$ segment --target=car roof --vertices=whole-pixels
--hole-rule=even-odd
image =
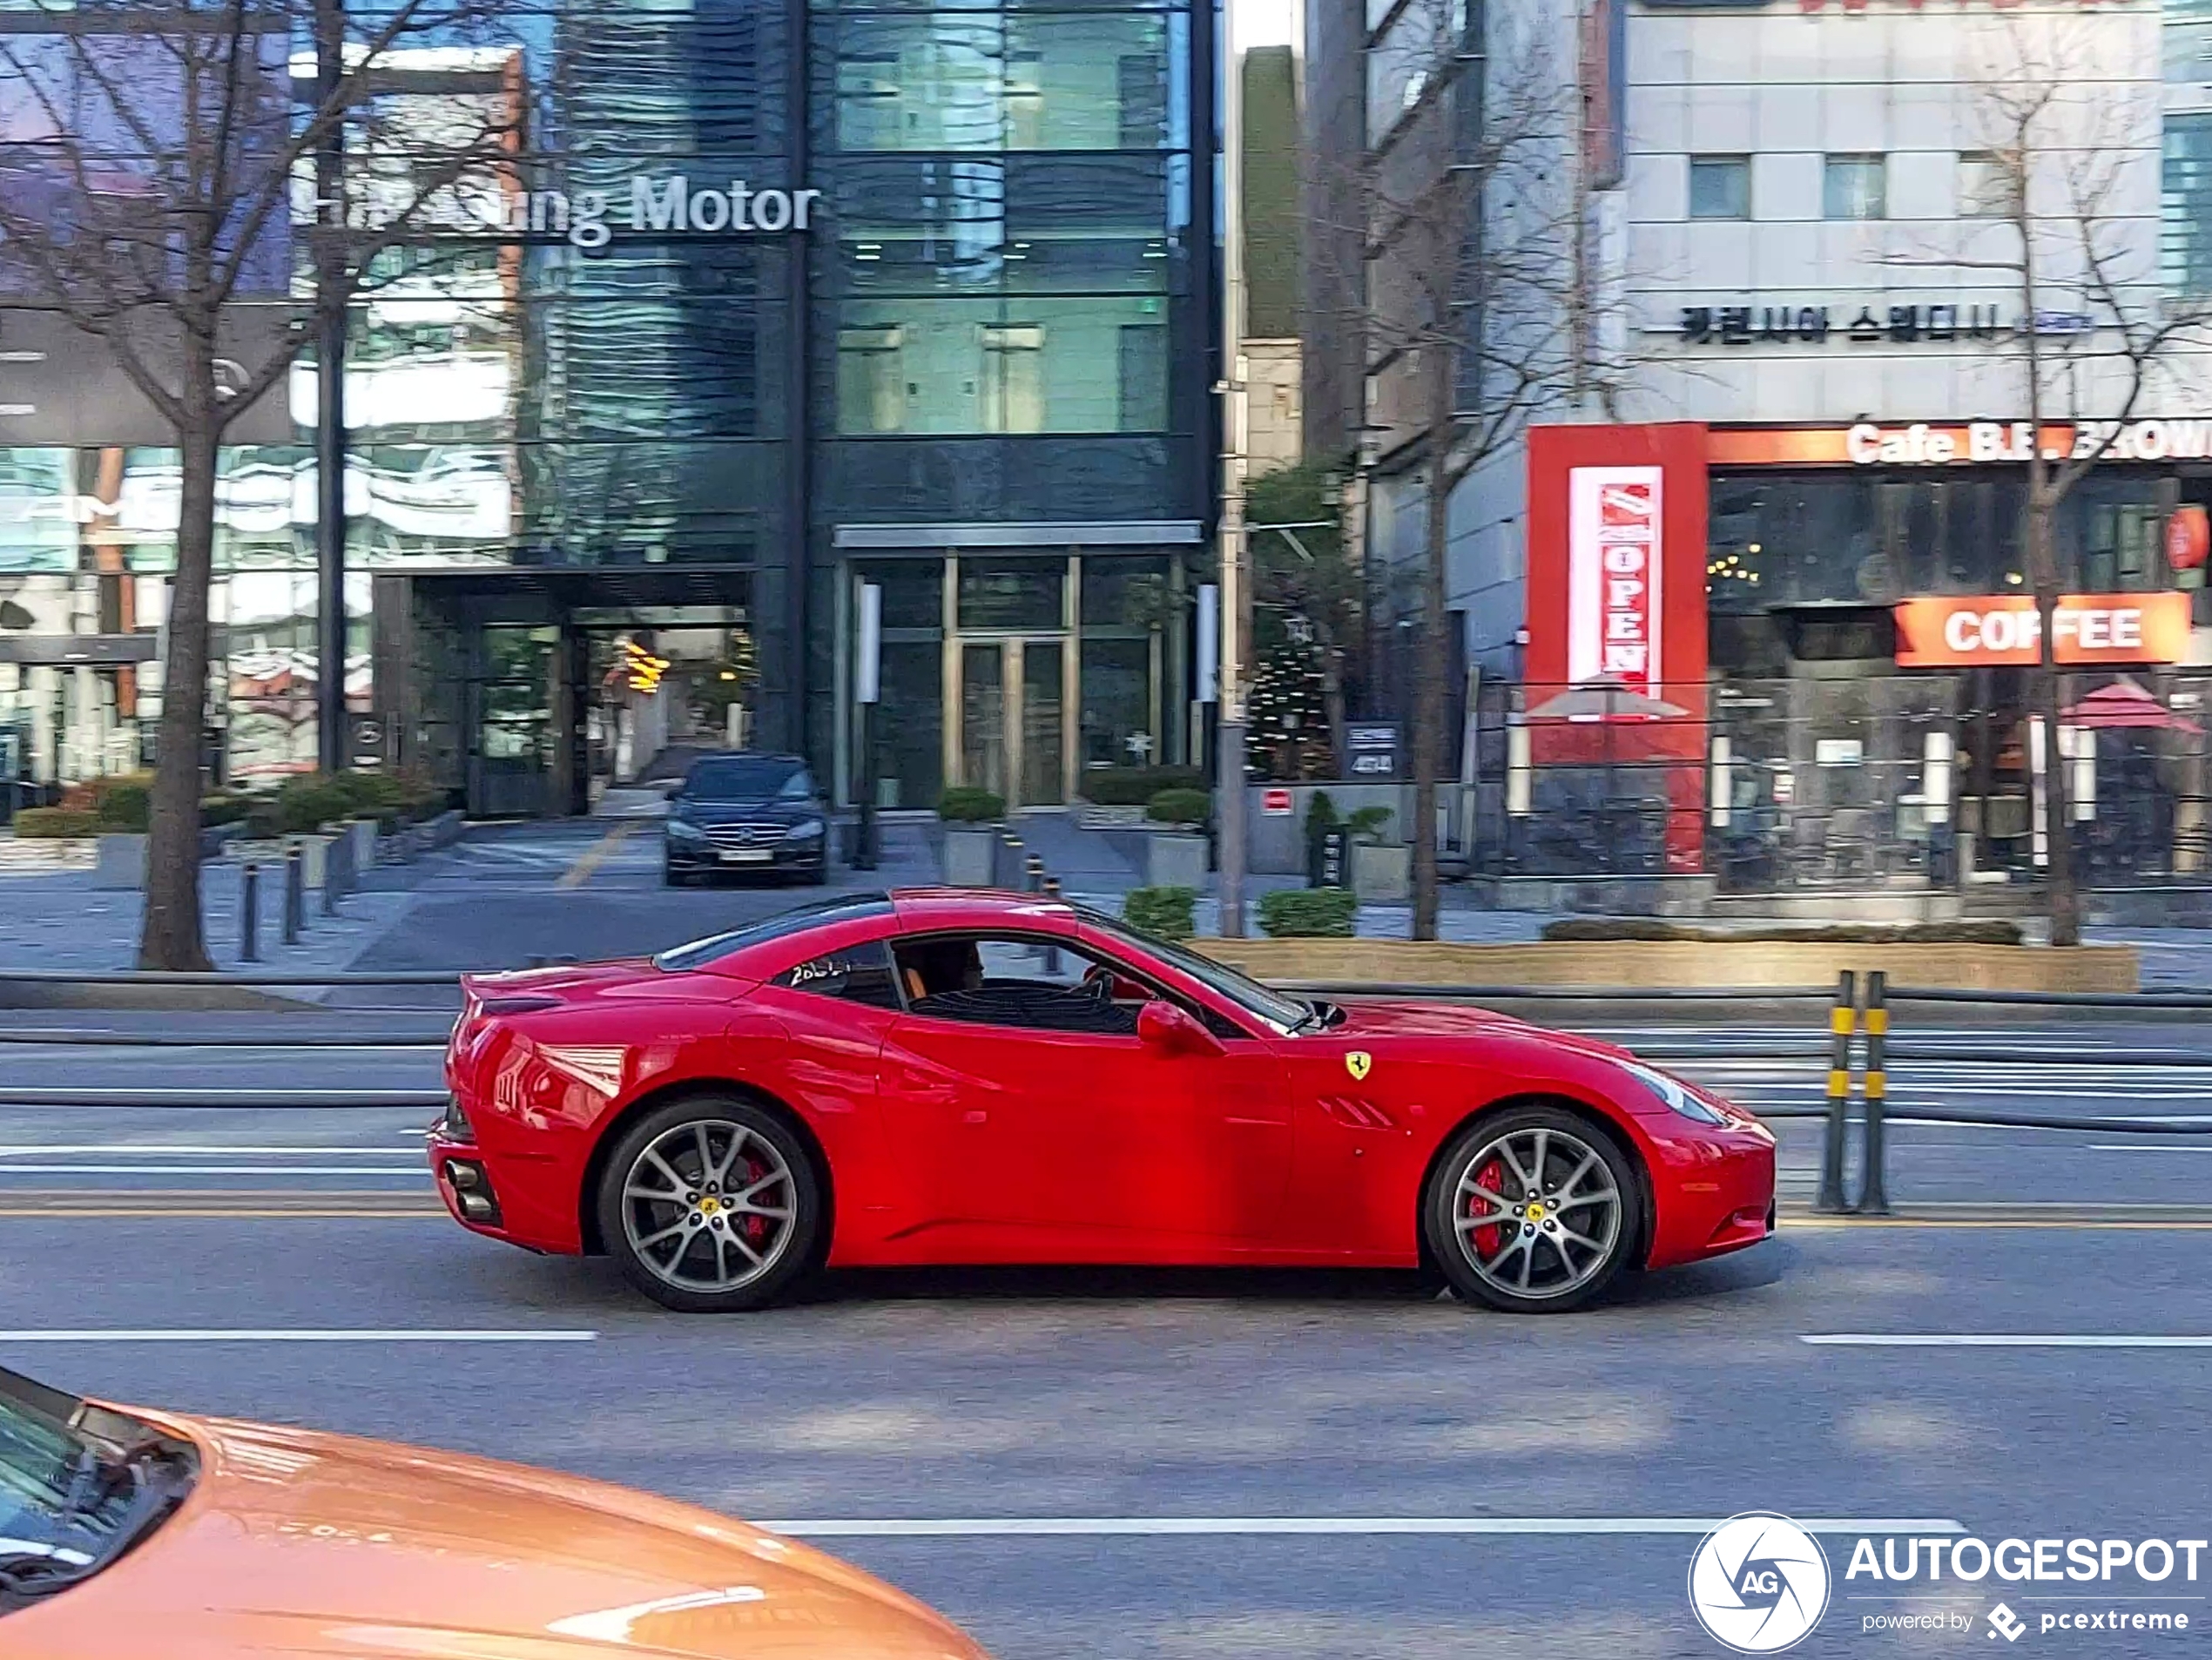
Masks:
[[[894,889],[890,897],[901,922],[907,928],[977,928],[1041,923],[1071,930],[1077,918],[1074,907],[1066,901],[1041,894],[1010,891],[948,887],[921,887]]]

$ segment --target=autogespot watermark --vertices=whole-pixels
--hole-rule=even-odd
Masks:
[[[1831,1571],[1824,1553],[1812,1535],[1786,1516],[1754,1511],[1730,1517],[1702,1541],[1691,1560],[1688,1589],[1692,1607],[1708,1633],[1727,1647],[1748,1654],[1775,1654],[1797,1644],[1817,1625],[1830,1601]]]
[[[1858,1536],[1851,1547],[1838,1595],[1852,1602],[1898,1604],[1858,1614],[1861,1632],[1964,1635],[1979,1628],[1990,1641],[2008,1646],[2028,1636],[2180,1635],[2204,1628],[2206,1595],[2195,1589],[2212,1541],[2186,1538],[2004,1538],[1993,1543],[1972,1535]],[[1771,1654],[1792,1647],[1818,1627],[1834,1590],[1827,1555],[1811,1534],[1785,1515],[1755,1511],[1731,1517],[1702,1540],[1689,1565],[1689,1600],[1700,1622],[1716,1642],[1744,1654]],[[1993,1581],[2018,1587],[2006,1594],[2020,1609],[2000,1600],[1977,1620],[1967,1599]],[[2042,1590],[2041,1585],[2099,1588]]]

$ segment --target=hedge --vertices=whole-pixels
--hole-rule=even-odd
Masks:
[[[1170,788],[1160,791],[1152,796],[1146,804],[1146,817],[1150,821],[1179,826],[1204,826],[1211,814],[1211,799],[1205,791],[1191,788]]]
[[[144,833],[149,828],[151,811],[151,790],[146,785],[133,782],[116,784],[97,793],[96,814],[103,830],[127,833]]]
[[[970,786],[952,786],[943,790],[937,810],[940,819],[948,822],[974,823],[993,823],[1004,819],[1006,803],[1001,796],[984,789]]]
[[[14,832],[18,840],[77,838],[95,835],[103,828],[98,813],[87,808],[40,807],[19,809],[13,817]]]
[[[1317,937],[1352,937],[1357,912],[1357,898],[1348,888],[1323,887],[1270,890],[1261,895],[1258,909],[1260,928],[1271,938]]]
[[[1203,789],[1206,781],[1198,768],[1180,766],[1102,768],[1082,774],[1080,784],[1082,798],[1098,806],[1144,806],[1163,791]]]
[[[1542,928],[1541,937],[1547,941],[1603,942],[1647,941],[1723,944],[1737,942],[1798,942],[1819,944],[1917,944],[1956,943],[2018,947],[2024,941],[2020,926],[2009,921],[1975,921],[1900,924],[1843,924],[1803,927],[1774,926],[1739,929],[1704,928],[1649,918],[1577,918],[1549,922]]]
[[[1195,932],[1196,889],[1182,886],[1138,887],[1128,892],[1122,919],[1132,928],[1171,941],[1189,940]]]

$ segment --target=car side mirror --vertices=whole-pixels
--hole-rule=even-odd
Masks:
[[[1224,1052],[1224,1045],[1209,1029],[1180,1006],[1163,999],[1155,999],[1143,1003],[1138,1009],[1136,1032],[1142,1042],[1169,1054],[1192,1055],[1217,1055]]]

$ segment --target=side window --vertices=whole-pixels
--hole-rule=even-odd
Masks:
[[[894,980],[892,954],[883,941],[871,941],[835,951],[799,965],[775,977],[776,984],[882,1009],[898,1009],[901,1002]]]
[[[1146,988],[1116,975],[1108,965],[1067,943],[1035,936],[966,935],[899,941],[894,950],[910,1012],[925,1016],[1025,1029],[1134,1036],[1138,1009],[1150,995]]]

